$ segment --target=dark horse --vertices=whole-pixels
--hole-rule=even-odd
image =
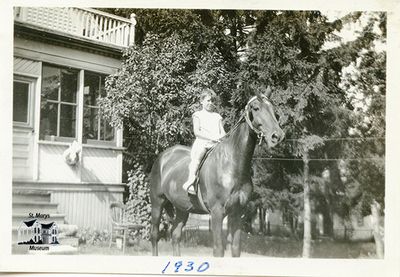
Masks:
[[[152,208],[152,228],[151,232],[152,250],[153,255],[158,255],[159,226],[162,210],[165,209],[169,216],[174,218],[172,229],[172,235],[173,255],[180,255],[179,244],[183,227],[186,223],[189,213],[211,214],[211,224],[213,235],[213,256],[224,256],[222,225],[224,217],[228,214],[228,241],[231,245],[232,257],[240,256],[241,217],[245,206],[253,189],[251,177],[251,162],[255,147],[258,139],[266,141],[268,147],[273,147],[283,139],[284,135],[277,121],[271,104],[268,100],[271,90],[267,89],[268,95],[258,94],[249,101],[239,121],[222,141],[216,145],[205,161],[199,173],[199,192],[204,200],[206,210],[185,191],[182,186],[188,177],[188,165],[190,161],[190,147],[178,145],[167,149],[160,155],[153,165],[150,178],[150,192]]]

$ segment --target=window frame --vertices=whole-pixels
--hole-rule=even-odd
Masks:
[[[42,78],[41,85],[41,93],[43,89],[43,67],[47,66],[50,67],[56,68],[60,70],[64,69],[68,69],[75,70],[77,75],[76,94],[76,103],[62,101],[61,84],[58,88],[57,95],[57,99],[46,99],[47,103],[57,104],[57,135],[46,135],[42,138],[40,138],[41,134],[40,133],[40,126],[39,129],[39,141],[51,142],[55,141],[60,142],[73,142],[74,140],[78,140],[79,132],[79,126],[78,122],[79,118],[79,92],[80,78],[79,78],[81,70],[73,67],[60,65],[56,64],[46,63],[42,63],[41,80]],[[66,137],[60,135],[61,109],[62,105],[72,106],[75,107],[75,127],[74,129],[75,133],[75,137]],[[40,103],[42,103],[42,97],[40,94]],[[39,113],[42,114],[42,109]],[[40,123],[41,125],[41,117],[40,119]]]
[[[106,147],[117,148],[119,144],[119,129],[111,126],[113,133],[113,140],[104,140],[100,139],[101,135],[101,130],[104,120],[101,116],[102,112],[100,106],[89,105],[85,105],[84,95],[85,75],[89,73],[96,76],[104,78],[104,86],[101,87],[102,81],[99,77],[99,87],[100,89],[99,96],[101,96],[105,89],[105,79],[108,75],[102,72],[97,72],[81,68],[72,67],[59,64],[47,63],[42,62],[42,66],[40,92],[40,101],[41,105],[43,102],[41,94],[43,89],[43,67],[47,66],[59,69],[59,70],[66,69],[76,70],[77,76],[76,103],[73,103],[62,101],[61,85],[58,89],[57,99],[46,99],[47,104],[48,103],[56,104],[58,109],[57,112],[57,135],[41,135],[41,116],[40,116],[38,129],[39,131],[39,143],[70,143],[75,140],[87,147]],[[75,107],[75,137],[66,137],[60,136],[61,108],[59,107],[67,105]],[[98,139],[88,139],[84,140],[84,128],[83,124],[84,120],[84,112],[85,108],[93,108],[97,109],[99,117],[98,116],[97,127],[98,127],[97,134]],[[42,114],[42,110],[40,107],[40,114]]]
[[[14,117],[13,120],[13,126],[27,128],[32,128],[33,130],[34,124],[34,107],[35,91],[36,79],[24,76],[18,74],[14,74],[13,79],[13,84],[14,86],[14,82],[24,83],[28,84],[28,93],[27,114],[27,120],[26,122],[14,121]],[[13,104],[14,102],[14,88],[13,90]]]
[[[83,126],[83,115],[85,111],[85,108],[92,109],[96,109],[98,114],[97,125],[97,135],[98,139],[87,139],[84,143],[84,128],[82,125],[82,145],[105,146],[113,146],[113,147],[117,146],[117,130],[115,127],[111,127],[113,131],[113,140],[105,140],[101,139],[101,129],[103,125],[102,122],[103,121],[101,108],[97,105],[93,105],[85,104],[84,97],[85,95],[83,90],[82,116],[82,124]],[[105,78],[104,79],[104,85],[103,90],[105,89],[105,79],[108,75],[88,70],[84,70],[83,77],[83,82],[82,86],[84,91],[85,79],[86,74],[90,75],[97,75],[99,77],[99,88],[101,89],[101,77]],[[101,97],[103,91],[99,90],[99,96]]]

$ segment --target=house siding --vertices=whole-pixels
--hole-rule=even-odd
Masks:
[[[26,74],[26,75],[39,77],[41,74],[40,62],[32,60],[19,57],[14,57],[14,61],[13,65],[14,69],[14,73],[19,74]]]
[[[122,193],[105,191],[97,191],[94,188],[93,191],[56,191],[51,193],[51,201],[55,203],[59,203],[59,209],[63,211],[66,215],[65,219],[67,223],[76,225],[82,228],[87,228],[101,230],[108,229],[110,225],[109,214],[109,206],[111,202],[120,201],[122,202]]]
[[[33,164],[32,157],[32,133],[30,129],[14,127],[13,132],[13,178],[28,179],[32,178],[32,162]]]

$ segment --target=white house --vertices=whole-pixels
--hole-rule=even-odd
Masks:
[[[118,69],[123,49],[134,43],[135,18],[132,16],[131,20],[92,9],[84,8],[15,7],[14,14],[13,148],[13,193],[24,194],[22,198],[13,198],[13,214],[32,212],[44,213],[49,209],[50,218],[58,214],[65,215],[64,219],[65,223],[103,229],[108,227],[108,208],[110,202],[121,201],[124,190],[122,182],[122,130],[112,128],[104,119],[98,105],[97,98],[105,93],[105,77]],[[50,193],[50,204],[46,206],[45,201],[30,200],[30,194]],[[72,161],[66,157],[66,150],[74,144],[76,156]]]

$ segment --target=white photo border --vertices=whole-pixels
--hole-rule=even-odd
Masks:
[[[0,84],[1,82],[0,122],[2,131],[0,147],[0,174],[1,178],[0,191],[0,271],[15,272],[96,273],[133,274],[160,274],[168,261],[173,263],[179,260],[200,263],[206,261],[210,263],[210,269],[204,274],[215,276],[220,275],[261,276],[399,276],[400,246],[399,233],[400,203],[400,171],[397,164],[400,153],[400,141],[397,127],[400,121],[400,84],[399,80],[400,42],[400,1],[389,1],[368,0],[360,1],[337,0],[333,2],[319,1],[293,1],[285,0],[270,2],[258,0],[246,1],[223,1],[219,0],[209,1],[125,1],[121,0],[107,1],[78,1],[70,0],[61,2],[48,0],[2,0],[0,4],[2,29],[0,30],[1,64]],[[323,259],[283,258],[226,258],[128,256],[80,255],[65,256],[59,255],[11,255],[11,241],[12,149],[12,104],[13,54],[13,6],[61,6],[98,7],[176,8],[227,9],[309,10],[376,11],[386,11],[388,16],[387,53],[387,91],[386,114],[387,129],[386,138],[386,175],[385,224],[385,258],[381,260],[377,259]]]

